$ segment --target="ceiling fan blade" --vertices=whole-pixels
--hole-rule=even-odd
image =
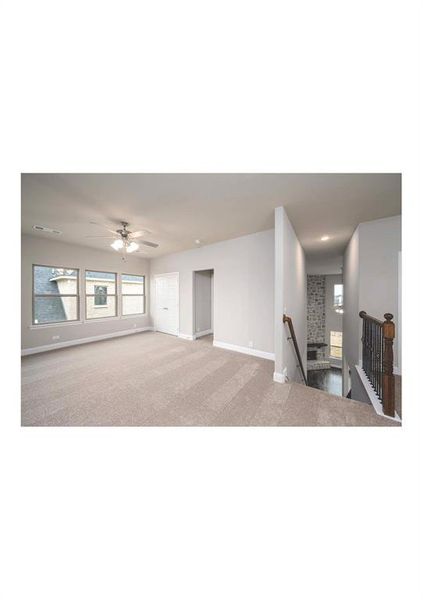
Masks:
[[[95,225],[102,228],[111,233],[116,234],[116,230],[111,229],[112,225],[108,225],[101,223],[96,222],[94,221],[90,221],[90,224]]]
[[[147,230],[138,230],[140,231],[131,232],[130,235],[133,238],[137,238],[141,237],[145,235],[151,234],[151,232]]]
[[[156,248],[160,245],[159,244],[147,241],[141,240],[140,239],[138,243],[139,243],[146,246],[154,248]]]
[[[107,239],[118,239],[118,237],[116,236],[85,236],[86,239],[100,239],[98,238]]]

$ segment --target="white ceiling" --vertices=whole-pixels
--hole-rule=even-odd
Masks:
[[[111,250],[108,240],[85,238],[91,235],[102,235],[102,230],[89,223],[95,221],[118,224],[122,219],[128,221],[131,229],[148,229],[153,233],[145,238],[160,244],[159,249],[142,248],[143,256],[152,257],[196,247],[195,240],[199,238],[204,245],[272,228],[274,224],[273,208],[283,205],[308,256],[315,258],[341,255],[358,222],[401,214],[401,176],[397,174],[23,174],[22,179],[22,232],[80,245]],[[36,224],[62,230],[62,236],[34,232],[31,227]],[[325,243],[319,239],[326,234],[330,239]]]

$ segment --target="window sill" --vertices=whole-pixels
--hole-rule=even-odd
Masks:
[[[102,316],[104,317],[99,317],[85,318],[83,322],[84,324],[95,322],[102,322],[121,319],[121,317],[119,316],[114,316],[106,317]]]
[[[40,324],[36,325],[32,324],[27,327],[31,330],[35,330],[47,328],[54,328],[66,326],[77,325],[81,325],[94,322],[104,322],[114,320],[119,320],[132,319],[141,317],[146,316],[147,312],[128,315],[114,316],[106,317],[102,317],[87,319],[71,321],[67,321],[55,323],[48,323]]]
[[[47,328],[58,327],[83,324],[83,321],[79,320],[75,320],[71,321],[67,321],[54,323],[30,324],[29,329],[42,329]]]

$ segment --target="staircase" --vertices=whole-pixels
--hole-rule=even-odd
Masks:
[[[362,363],[361,368],[367,379],[364,383],[370,392],[369,396],[377,412],[381,409],[383,414],[393,418],[398,417],[396,410],[396,390],[397,386],[393,372],[393,344],[395,337],[395,327],[392,314],[388,313],[384,314],[385,322],[369,315],[364,311],[360,311],[359,316],[363,320],[362,335]],[[378,399],[374,403],[374,395]]]

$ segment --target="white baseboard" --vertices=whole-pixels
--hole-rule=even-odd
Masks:
[[[383,411],[382,403],[374,391],[364,371],[360,365],[356,365],[356,369],[362,383],[376,413],[379,415],[389,419],[401,422],[401,419],[397,413],[395,413],[395,417],[391,417],[386,415]]]
[[[125,330],[94,336],[72,340],[51,344],[31,348],[21,349],[21,355],[24,356],[54,350],[71,346],[80,345],[112,338],[124,336],[152,330],[152,327],[147,326],[147,327],[134,328],[129,330]]]
[[[178,336],[180,338],[186,340],[193,341],[195,339],[193,335],[191,335],[179,333]]]
[[[281,373],[275,372],[273,374],[273,381],[276,382],[281,383],[285,383],[287,382],[286,369],[283,369],[285,370]]]
[[[213,330],[211,329],[207,330],[206,330],[195,333],[195,339],[208,335],[212,334],[213,332]]]
[[[224,342],[216,341],[213,342],[213,346],[220,348],[237,352],[258,357],[270,360],[274,360],[274,353],[264,352],[266,351],[259,350],[252,348],[235,345]]]

